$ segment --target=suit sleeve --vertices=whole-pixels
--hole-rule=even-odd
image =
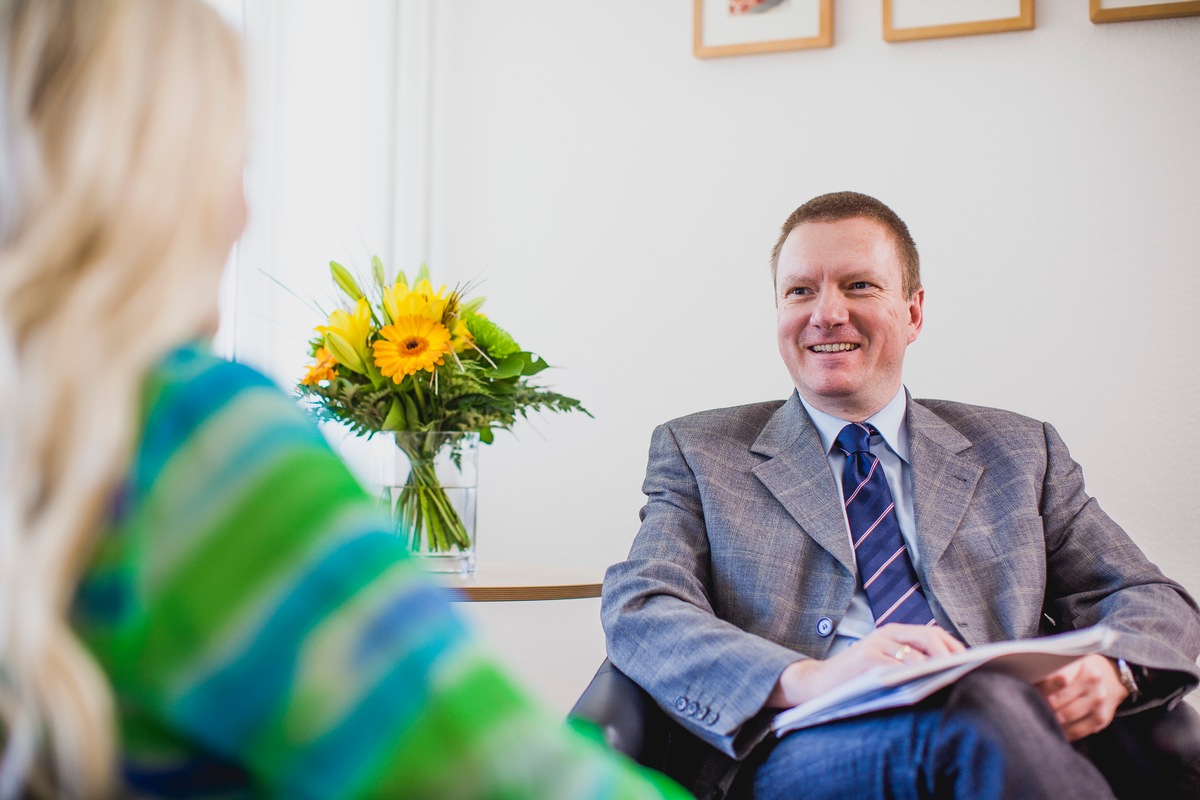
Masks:
[[[706,517],[701,485],[670,424],[659,427],[653,434],[643,491],[648,499],[641,513],[642,523],[627,560],[608,569],[604,583],[602,612],[609,657],[618,667],[648,691],[655,701],[689,731],[730,757],[741,758],[766,735],[769,718],[762,708],[785,666],[804,656],[721,620],[715,613],[708,534],[709,521]]]
[[[1102,623],[1118,632],[1118,638],[1109,655],[1151,669],[1150,685],[1145,687],[1138,703],[1121,712],[1134,711],[1164,703],[1173,704],[1200,681],[1195,659],[1200,652],[1200,613],[1195,602],[1181,585],[1165,576],[1138,548],[1123,529],[1104,513],[1095,499],[1086,495],[1082,471],[1053,427],[1045,424],[1047,466],[1043,484],[1041,513],[1045,522],[1047,559],[1047,612],[1061,629],[1077,629]]]

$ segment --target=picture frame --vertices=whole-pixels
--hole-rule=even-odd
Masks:
[[[1033,29],[1035,25],[1034,0],[883,0],[883,37],[888,43],[925,39],[963,36]]]
[[[1101,23],[1170,18],[1200,15],[1200,0],[1182,0],[1150,2],[1143,0],[1090,0],[1090,18],[1093,23]]]
[[[830,47],[833,43],[833,0],[756,0],[763,7],[760,13],[733,14],[730,0],[694,0],[693,55],[699,58],[706,58]]]

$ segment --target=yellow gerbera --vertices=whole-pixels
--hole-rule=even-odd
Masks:
[[[461,314],[461,298],[456,290],[445,296],[446,286],[434,292],[429,280],[421,280],[411,290],[404,281],[398,281],[395,285],[382,289],[383,303],[387,317],[391,320],[398,320],[407,317],[417,317],[438,322],[450,333],[453,352],[460,353],[472,345],[473,338]]]
[[[381,338],[373,343],[375,362],[384,376],[391,377],[395,383],[400,383],[407,376],[423,370],[432,372],[436,366],[442,365],[444,356],[452,350],[450,331],[438,321],[422,316],[405,316],[397,319],[393,325],[384,326],[380,331]]]
[[[315,354],[316,363],[310,366],[301,383],[305,385],[313,385],[323,381],[330,381],[334,379],[337,362],[325,347],[320,347]]]

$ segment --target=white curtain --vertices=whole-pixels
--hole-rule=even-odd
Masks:
[[[244,32],[250,85],[251,134],[246,175],[249,223],[232,259],[223,291],[222,325],[215,345],[222,354],[261,369],[286,388],[302,374],[313,326],[322,323],[336,300],[327,271],[330,259],[364,272],[372,255],[379,255],[390,269],[414,269],[426,255],[429,145],[428,63],[432,21],[429,0],[210,0]]]

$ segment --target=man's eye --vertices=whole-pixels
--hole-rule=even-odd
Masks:
[[[868,282],[864,281],[856,281],[850,285],[850,289],[861,290],[869,289],[872,285]]]
[[[785,293],[790,296],[797,295],[805,295],[810,293],[809,289],[805,287],[793,287]]]

